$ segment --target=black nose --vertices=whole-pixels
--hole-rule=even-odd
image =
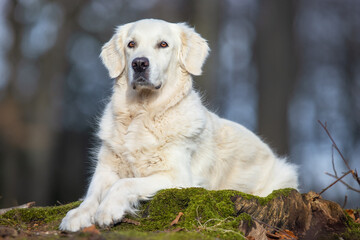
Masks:
[[[149,66],[149,59],[145,57],[141,57],[139,58],[135,58],[132,62],[132,67],[135,72],[144,72]]]

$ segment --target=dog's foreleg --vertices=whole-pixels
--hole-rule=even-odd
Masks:
[[[94,216],[97,209],[102,199],[106,193],[109,188],[119,179],[118,175],[108,166],[100,164],[98,164],[88,189],[86,196],[84,200],[79,207],[68,212],[61,224],[59,228],[62,230],[74,232],[79,230],[82,228],[87,227],[94,224]]]
[[[120,221],[125,213],[134,212],[136,211],[135,207],[140,199],[146,199],[154,195],[158,191],[162,189],[169,188],[173,187],[172,179],[168,175],[164,174],[157,174],[146,177],[138,178],[133,178],[119,179],[110,189],[107,193],[96,212],[95,217],[95,222],[100,226],[107,226]]]

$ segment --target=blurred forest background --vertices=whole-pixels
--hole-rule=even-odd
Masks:
[[[327,121],[330,131],[352,167],[360,170],[360,1],[356,0],[262,0],[133,0],[129,1],[109,0],[0,0],[0,208],[36,200],[38,205],[49,205],[77,200],[86,192],[87,180],[91,174],[90,163],[90,151],[95,144],[96,122],[111,92],[112,82],[99,58],[101,47],[112,35],[116,26],[143,18],[158,18],[173,22],[187,22],[208,41],[212,51],[205,67],[203,76],[194,78],[196,87],[206,96],[207,106],[221,116],[240,123],[257,133],[271,145],[279,155],[288,156],[291,161],[299,165],[302,192],[313,190],[318,192],[335,180],[323,173],[332,171],[332,143],[316,120]],[[345,195],[349,195],[347,207],[360,207],[360,194],[349,190],[340,182],[325,193],[324,197],[343,203]],[[347,171],[341,159],[334,153],[334,160],[338,173]],[[355,181],[349,176],[344,179],[352,186],[356,187]]]

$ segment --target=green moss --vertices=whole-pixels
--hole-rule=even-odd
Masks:
[[[242,213],[238,216],[239,220],[240,220],[246,223],[247,223],[248,227],[252,227],[252,226],[254,223],[252,217],[248,214],[246,213]]]
[[[291,188],[285,188],[283,189],[275,190],[270,194],[267,197],[259,198],[259,202],[261,205],[265,205],[270,201],[275,198],[282,196],[286,197],[289,196],[292,191],[296,191],[295,189]]]
[[[75,202],[65,205],[50,207],[39,207],[24,209],[14,209],[0,216],[0,225],[9,226],[21,226],[25,227],[25,225],[30,224],[38,224],[59,223],[60,221],[65,215],[68,211],[80,205],[80,202]]]
[[[243,235],[238,229],[241,221],[245,221],[250,227],[253,223],[250,216],[244,213],[237,216],[234,204],[231,200],[231,197],[239,195],[246,199],[251,199],[256,198],[260,204],[264,205],[274,198],[281,196],[288,196],[293,189],[285,189],[275,191],[265,198],[255,196],[232,190],[209,191],[202,188],[187,188],[185,189],[168,189],[160,191],[154,196],[152,200],[142,203],[137,216],[125,216],[140,222],[140,226],[127,223],[120,223],[111,228],[102,231],[102,235],[108,239],[116,238],[139,239],[207,239],[219,238],[224,239],[242,239]],[[81,202],[77,202],[66,205],[53,207],[23,209],[16,209],[8,212],[0,217],[0,224],[8,226],[27,227],[34,223],[46,225],[48,230],[58,229],[57,228],[61,220],[70,209],[78,206]],[[175,219],[179,212],[183,212],[184,214],[176,225],[170,227],[170,223]],[[179,232],[172,232],[177,228],[183,230]],[[146,238],[142,236],[146,234]]]
[[[210,219],[223,219],[230,216],[235,217],[235,212],[234,205],[229,197],[236,195],[236,191],[225,190],[219,191],[210,191],[200,188],[189,188],[187,189],[169,189],[161,191],[153,198],[153,200],[143,206],[142,213],[146,217],[140,220],[144,225],[146,230],[155,230],[164,229],[164,227],[168,227],[172,220],[177,216],[179,212],[183,212],[184,214],[177,225],[189,230],[204,223]]]
[[[246,221],[250,225],[252,221],[250,216],[246,214],[236,215],[234,204],[231,200],[231,196],[239,195],[246,199],[251,199],[256,198],[260,204],[264,205],[272,199],[281,196],[288,196],[293,189],[285,189],[275,191],[267,197],[263,198],[255,196],[232,190],[209,191],[202,188],[189,188],[185,189],[167,189],[158,192],[151,201],[143,205],[139,215],[144,217],[138,219],[141,223],[141,231],[152,231],[176,228],[169,225],[181,211],[184,213],[176,227],[180,227],[189,231],[196,229],[204,231],[213,236],[220,236],[223,238],[230,238],[234,237],[239,238],[239,235],[243,235],[238,231],[239,224],[241,220]]]
[[[216,238],[205,234],[201,232],[193,231],[168,232],[144,232],[132,230],[125,230],[127,231],[115,232],[110,232],[102,233],[102,235],[105,239],[109,240],[116,239],[120,239],[143,240],[193,240],[198,239],[211,240],[215,240]]]
[[[342,238],[346,240],[349,239],[360,239],[360,224],[355,222],[349,215],[345,210],[344,212],[345,214],[347,219],[346,223],[348,227],[347,231],[341,235]]]

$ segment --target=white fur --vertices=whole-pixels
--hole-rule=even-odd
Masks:
[[[119,27],[110,41],[104,45],[101,55],[102,61],[109,71],[110,76],[116,79],[112,97],[103,114],[98,135],[102,142],[98,157],[97,165],[84,201],[77,209],[69,211],[59,227],[63,230],[76,231],[95,223],[101,226],[107,226],[120,221],[126,212],[134,212],[139,199],[146,199],[162,189],[176,187],[203,187],[207,189],[233,189],[260,196],[266,196],[275,189],[288,187],[297,188],[297,174],[295,166],[275,156],[271,149],[254,134],[241,125],[221,118],[210,112],[203,106],[199,96],[192,88],[192,75],[199,75],[203,64],[208,54],[209,49],[205,40],[191,28],[184,24],[176,24],[150,19],[127,24]],[[148,86],[132,89],[133,73],[130,62],[137,57],[147,57],[150,63],[149,72],[149,81],[155,86],[161,83],[161,89],[156,89]],[[165,41],[170,45],[166,48],[159,48],[159,41]],[[126,47],[131,40],[137,43],[135,48]]]

